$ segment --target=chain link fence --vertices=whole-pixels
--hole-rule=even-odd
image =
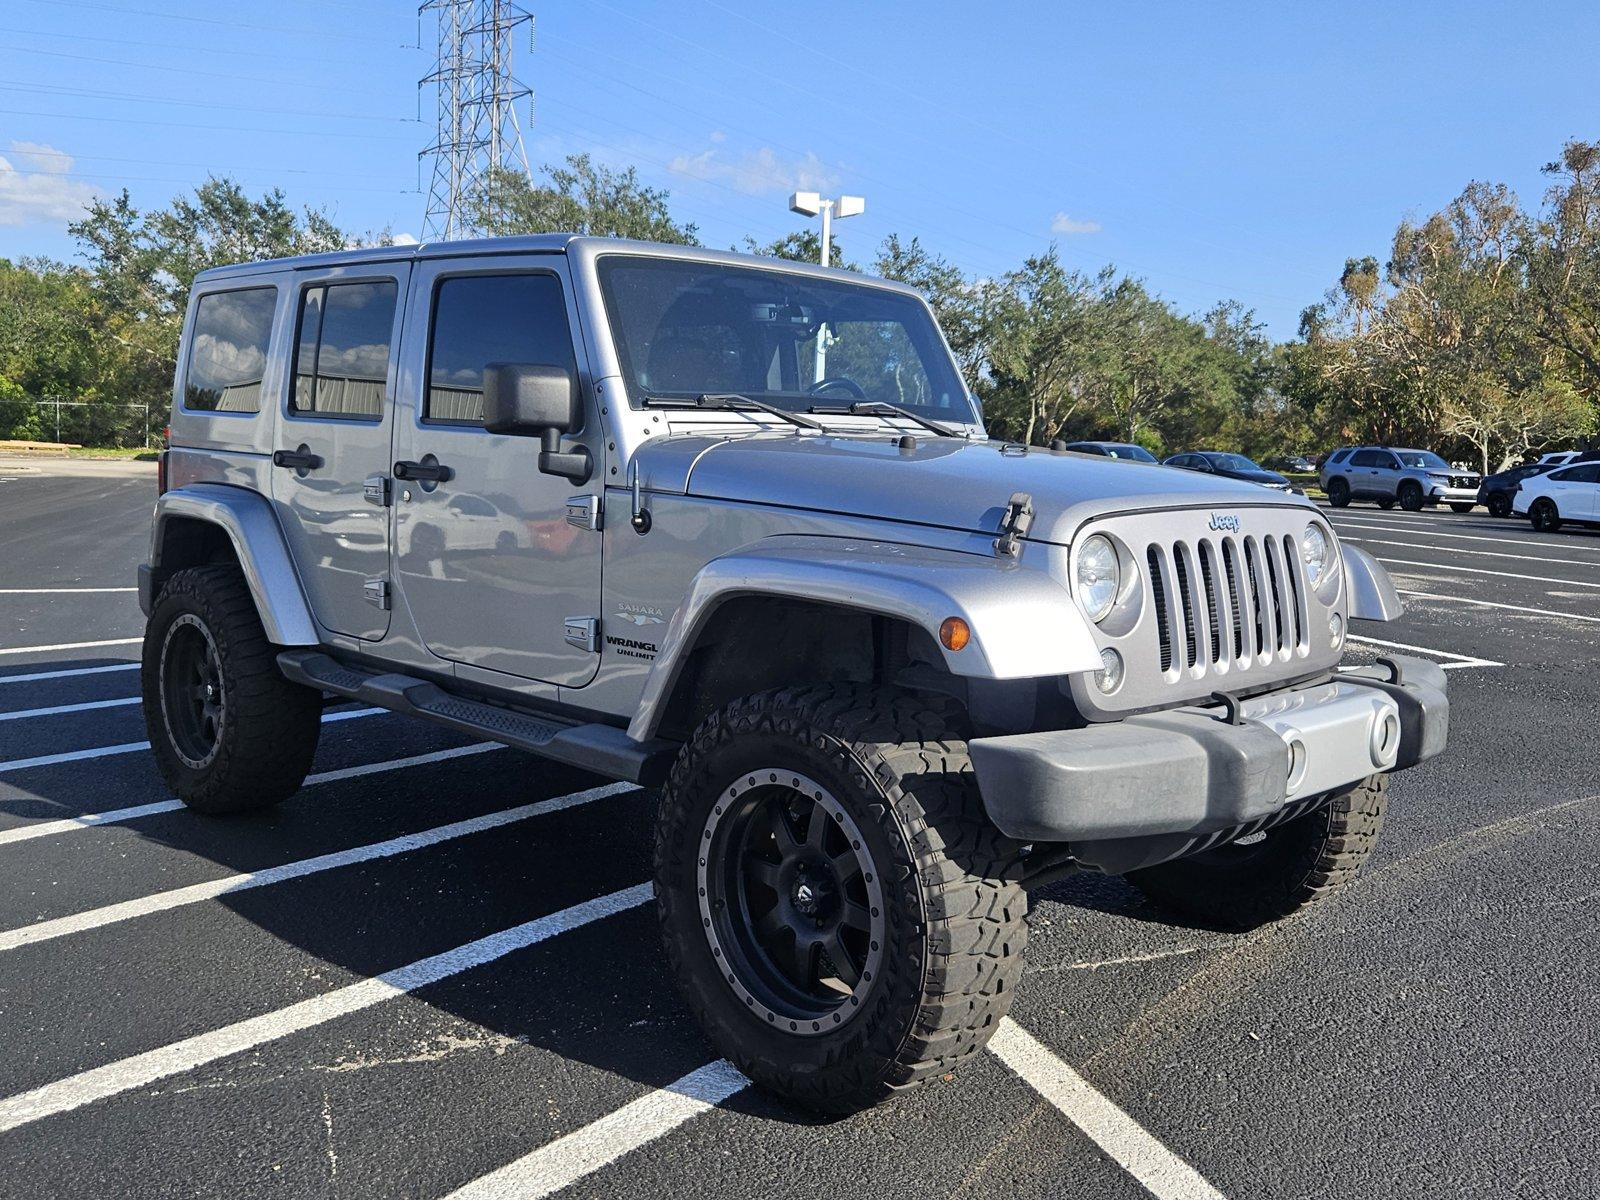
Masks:
[[[159,448],[167,411],[165,405],[75,401],[45,398],[0,399],[0,440],[17,440],[70,443],[99,448]]]

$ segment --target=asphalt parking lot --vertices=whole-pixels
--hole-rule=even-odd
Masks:
[[[665,982],[646,893],[652,796],[396,716],[330,709],[309,786],[273,814],[222,820],[194,816],[171,801],[145,748],[134,664],[143,622],[131,587],[155,490],[149,465],[45,465],[0,459],[0,1176],[3,1196],[546,1196],[749,1196],[1592,1197],[1600,1193],[1600,790],[1596,744],[1600,633],[1600,531],[1534,534],[1526,521],[1356,507],[1329,513],[1338,533],[1386,562],[1409,606],[1398,623],[1355,626],[1354,660],[1393,646],[1440,661],[1451,672],[1453,737],[1447,755],[1395,779],[1384,841],[1362,879],[1320,910],[1241,936],[1188,928],[1117,879],[1076,876],[1035,895],[1027,974],[997,1052],[890,1106],[831,1123],[784,1108],[719,1066]]]

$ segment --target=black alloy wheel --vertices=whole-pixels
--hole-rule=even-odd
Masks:
[[[222,682],[220,657],[212,634],[195,614],[184,613],[168,627],[161,653],[160,688],[163,716],[172,747],[187,767],[199,771],[211,764],[218,752],[228,713],[227,694]]]
[[[1553,533],[1559,531],[1562,523],[1556,504],[1548,498],[1541,498],[1534,502],[1530,510],[1530,517],[1533,528],[1537,531]]]
[[[1500,491],[1490,492],[1487,498],[1486,507],[1490,516],[1498,518],[1510,517],[1512,509],[1511,498],[1507,493]]]
[[[1420,511],[1424,506],[1424,495],[1420,484],[1413,481],[1407,481],[1401,485],[1398,495],[1400,505],[1405,511],[1412,512]]]
[[[730,986],[744,1003],[771,1025],[805,1036],[833,1029],[854,1015],[874,978],[885,941],[882,884],[864,847],[863,833],[838,801],[813,779],[772,767],[748,773],[728,787],[707,817],[702,840],[708,852],[699,863],[700,908],[714,956],[724,965]]]
[[[1351,501],[1351,489],[1348,481],[1341,477],[1336,477],[1328,483],[1327,493],[1330,504],[1334,507],[1346,507]]]

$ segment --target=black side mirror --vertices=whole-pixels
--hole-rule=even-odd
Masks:
[[[567,452],[561,450],[561,436],[582,426],[581,397],[575,375],[566,367],[520,363],[489,363],[484,370],[484,428],[489,432],[517,436],[540,436],[541,446],[538,463],[541,472],[564,476],[578,483],[586,482],[592,473],[592,459],[586,447]]]

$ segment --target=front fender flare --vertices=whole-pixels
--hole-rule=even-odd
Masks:
[[[669,624],[628,733],[638,741],[654,736],[685,663],[712,615],[725,602],[738,596],[763,595],[807,600],[903,619],[926,630],[938,645],[940,624],[949,616],[964,618],[971,630],[971,642],[960,651],[940,650],[953,675],[996,680],[1050,676],[1101,669],[1100,655],[1084,619],[1065,587],[1042,571],[992,557],[856,539],[798,536],[773,538],[709,562],[699,571]]]
[[[1385,568],[1368,552],[1342,543],[1345,577],[1349,602],[1349,616],[1353,618],[1386,621],[1398,619],[1403,614],[1403,604],[1393,582]]]
[[[313,646],[321,641],[284,538],[268,501],[258,493],[225,484],[196,483],[165,492],[158,500],[153,524],[150,563],[153,572],[160,578],[168,524],[174,519],[190,519],[220,527],[228,536],[255,603],[268,641],[279,646]]]

